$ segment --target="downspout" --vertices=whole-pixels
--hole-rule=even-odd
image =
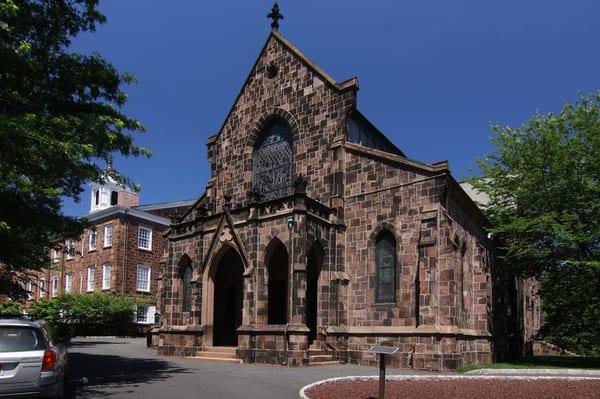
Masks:
[[[287,224],[288,222],[288,227],[290,246],[290,251],[288,273],[289,273],[288,282],[289,287],[288,292],[289,292],[288,297],[289,302],[288,307],[288,313],[287,322],[284,329],[284,355],[285,359],[282,365],[288,365],[288,352],[289,342],[288,331],[292,317],[293,305],[293,252],[294,248],[293,241],[292,232],[295,222],[293,212],[292,216],[288,217]]]
[[[126,280],[127,264],[128,242],[128,220],[127,222],[128,209],[124,209],[125,215],[124,220],[125,228],[124,251],[123,262],[122,281],[121,294],[125,296],[125,286]],[[114,230],[113,232],[113,240],[114,238]]]

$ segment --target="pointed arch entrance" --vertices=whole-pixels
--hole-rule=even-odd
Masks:
[[[311,246],[308,253],[306,279],[306,324],[310,331],[308,336],[309,344],[310,344],[315,340],[317,336],[318,318],[319,280],[323,262],[324,254],[323,246],[316,240]]]
[[[203,324],[208,327],[207,341],[214,346],[238,346],[237,328],[242,324],[243,306],[243,280],[244,268],[242,260],[237,251],[229,246],[224,246],[215,257],[205,277],[208,299]]]

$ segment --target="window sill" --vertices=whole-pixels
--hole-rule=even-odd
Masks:
[[[88,250],[88,253],[95,252],[96,252],[97,249],[95,248],[92,249],[92,248]]]
[[[138,293],[149,294],[152,292],[149,290],[142,290],[138,289],[136,290]]]
[[[103,249],[107,249],[112,247],[112,244],[108,245],[103,246]]]
[[[142,251],[151,252],[153,251],[151,250],[153,249],[149,248],[138,247],[137,249]]]

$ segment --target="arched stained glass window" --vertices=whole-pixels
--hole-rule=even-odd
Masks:
[[[282,197],[291,194],[292,178],[292,149],[291,144],[292,140],[291,133],[288,127],[285,123],[279,121],[275,121],[266,128],[255,145],[253,157],[253,190],[262,195],[263,200],[268,200]]]
[[[376,286],[375,299],[377,303],[388,303],[395,302],[396,259],[396,242],[394,237],[391,232],[385,230],[377,236],[375,246],[376,274]]]
[[[191,309],[191,296],[192,288],[191,284],[192,276],[192,267],[188,265],[183,268],[181,277],[182,281],[182,312],[189,312]]]

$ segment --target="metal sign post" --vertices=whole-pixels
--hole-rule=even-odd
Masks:
[[[399,349],[398,347],[384,346],[373,346],[366,352],[371,353],[375,353],[379,354],[379,395],[379,399],[385,399],[385,379],[386,374],[385,355],[391,355],[396,353]]]

